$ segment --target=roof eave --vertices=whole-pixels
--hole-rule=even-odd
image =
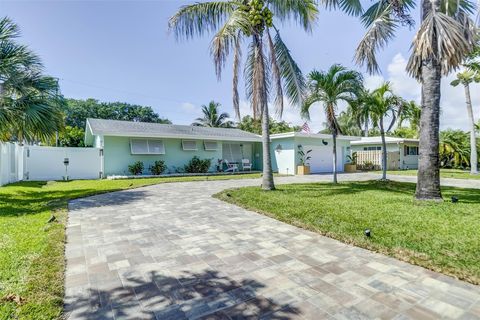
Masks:
[[[126,134],[122,133],[100,132],[95,132],[94,135],[112,136],[119,137],[147,138],[155,138],[178,139],[185,139],[206,140],[227,141],[250,142],[261,142],[261,136],[255,137],[232,137],[210,136],[194,135],[162,134],[154,134],[134,133],[130,133]]]

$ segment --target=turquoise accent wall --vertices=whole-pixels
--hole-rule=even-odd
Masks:
[[[213,151],[208,151],[204,150],[203,140],[197,140],[197,151],[186,151],[182,149],[182,139],[158,139],[164,141],[165,151],[165,155],[141,155],[131,154],[130,143],[130,137],[123,137],[103,136],[104,162],[104,169],[105,175],[129,175],[128,166],[137,161],[142,161],[144,164],[144,174],[149,174],[148,168],[157,160],[164,160],[168,168],[167,173],[174,173],[176,168],[181,168],[191,160],[193,156],[197,156],[202,159],[208,158],[213,160],[210,171],[216,171],[217,160],[222,158],[222,141],[218,141],[219,150]],[[243,145],[252,144],[253,155],[252,160],[254,169],[258,171],[258,162],[256,161],[255,152],[259,143],[243,142]]]

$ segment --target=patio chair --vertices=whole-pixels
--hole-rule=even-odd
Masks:
[[[238,172],[238,164],[236,163],[231,163],[227,160],[225,158],[224,163],[226,164],[227,168],[225,171],[225,172],[229,172],[231,171],[232,173],[236,171]]]
[[[242,159],[242,168],[244,171],[247,170],[251,171],[252,169],[252,165],[249,159]]]

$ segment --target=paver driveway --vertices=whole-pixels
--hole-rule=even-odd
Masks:
[[[345,319],[430,319],[447,318],[480,319],[480,288],[448,277],[306,231],[214,199],[211,195],[225,188],[259,184],[259,180],[230,180],[166,184],[106,194],[72,201],[70,205],[66,252],[67,259],[65,313],[71,319],[153,318],[162,319],[259,319],[322,319],[326,318]],[[277,183],[329,179],[328,175],[302,178],[277,178]],[[351,179],[357,176],[342,176]]]

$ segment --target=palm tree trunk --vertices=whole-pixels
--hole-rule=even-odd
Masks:
[[[432,48],[433,52],[430,57],[422,61],[422,95],[419,140],[419,160],[416,192],[415,197],[419,200],[442,200],[440,188],[439,153],[439,124],[441,87],[441,66],[439,62],[436,58],[438,49],[436,39],[433,39]],[[433,10],[439,10],[439,0],[422,0],[423,14],[422,21]]]
[[[333,183],[336,184],[337,182],[337,163],[336,140],[337,134],[336,129],[334,129],[332,134],[333,142]]]
[[[255,64],[253,90],[254,99],[253,100],[253,109],[261,111],[262,140],[263,158],[263,164],[262,187],[263,190],[275,190],[271,161],[269,126],[268,96],[267,91],[266,76],[265,63],[261,37],[254,35],[255,55]],[[261,105],[259,109],[257,104]]]
[[[381,117],[379,123],[380,127],[380,131],[382,143],[382,180],[387,180],[387,151],[385,138],[385,134],[383,121],[383,117]]]
[[[478,164],[477,153],[476,142],[475,127],[475,123],[473,114],[469,84],[465,83],[464,85],[466,100],[467,111],[470,124],[470,148],[471,146],[470,155],[470,174],[478,174]]]
[[[364,133],[364,137],[368,137],[368,129],[369,131],[368,126],[368,118],[365,122]]]

